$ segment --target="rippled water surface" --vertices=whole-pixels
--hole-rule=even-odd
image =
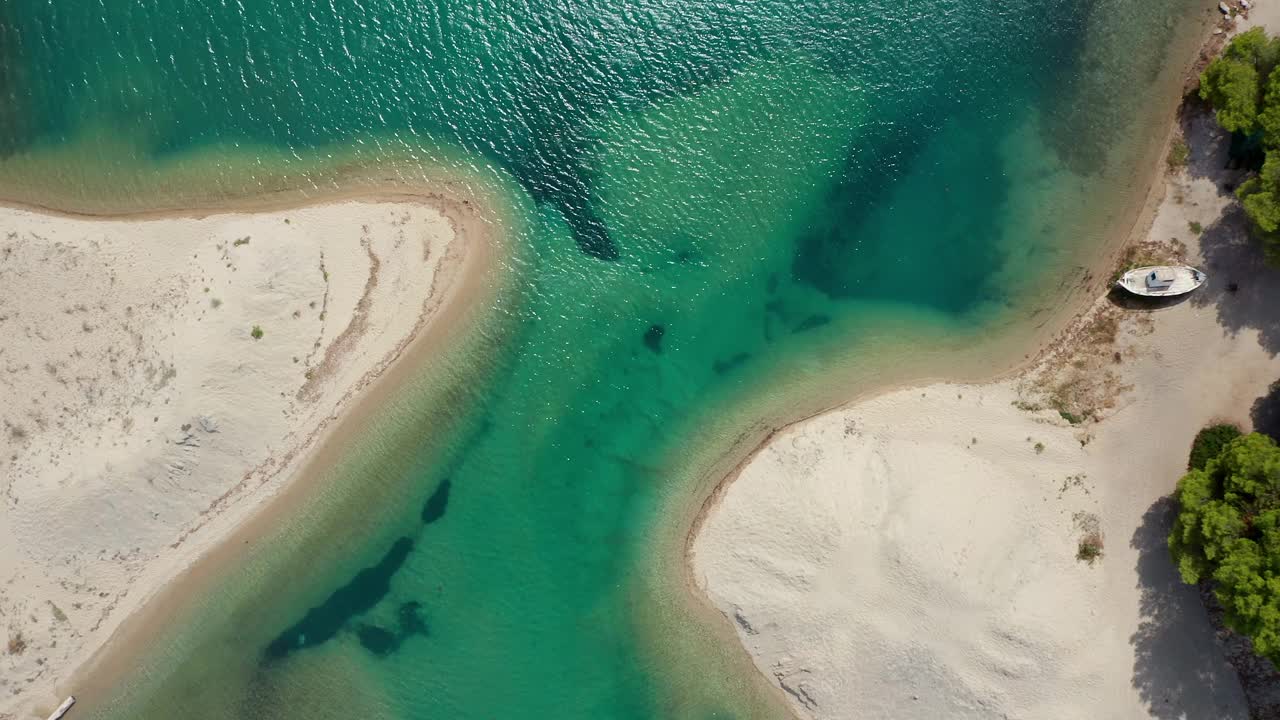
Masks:
[[[412,184],[443,165],[485,179],[514,211],[505,270],[512,283],[473,344],[425,370],[421,386],[398,399],[327,482],[324,497],[182,614],[156,623],[155,649],[112,698],[83,708],[91,716],[130,718],[637,718],[776,717],[782,707],[718,630],[682,599],[678,569],[654,570],[653,553],[685,530],[706,472],[763,413],[785,419],[838,378],[832,397],[848,397],[913,356],[972,346],[1054,305],[1141,187],[1135,164],[1159,132],[1200,6],[1188,0],[893,1],[499,0],[8,0],[0,5],[0,185],[12,198],[77,209],[165,207],[257,192],[286,176],[302,184],[336,177],[322,168],[348,155]]]

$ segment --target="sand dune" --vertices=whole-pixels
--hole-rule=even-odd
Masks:
[[[128,220],[75,219],[14,209],[0,209],[0,490],[0,632],[10,645],[0,656],[0,714],[58,703],[52,687],[107,638],[125,615],[286,481],[326,426],[397,355],[433,315],[464,264],[463,238],[441,211],[417,202],[352,201],[272,212]]]

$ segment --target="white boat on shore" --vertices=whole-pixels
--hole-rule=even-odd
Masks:
[[[1118,286],[1136,295],[1155,297],[1164,297],[1181,295],[1192,291],[1203,285],[1208,278],[1203,272],[1195,268],[1184,266],[1146,266],[1127,271],[1117,282]]]

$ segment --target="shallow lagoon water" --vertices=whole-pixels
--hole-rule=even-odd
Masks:
[[[946,371],[946,354],[1014,335],[1050,314],[1142,190],[1143,173],[1201,4],[1175,0],[875,3],[852,0],[741,3],[652,1],[527,3],[381,0],[93,3],[10,0],[0,12],[0,184],[13,199],[91,210],[212,204],[276,186],[280,178],[331,189],[327,160],[355,152],[362,167],[391,166],[405,183],[442,165],[479,178],[511,207],[501,300],[478,317],[471,338],[431,364],[329,471],[320,496],[177,616],[157,621],[154,648],[113,696],[83,709],[100,718],[207,718],[780,717],[784,706],[702,614],[674,610],[678,572],[654,574],[652,555],[689,526],[671,503],[698,506],[712,461],[765,416],[776,422],[913,372]]]

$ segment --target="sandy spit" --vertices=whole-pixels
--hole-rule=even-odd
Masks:
[[[1220,420],[1277,430],[1269,386],[1280,377],[1280,273],[1265,267],[1230,193],[1241,175],[1225,169],[1227,138],[1204,113],[1188,112],[1179,124],[1193,151],[1188,168],[1169,174],[1150,226],[1131,243],[1132,252],[1195,264],[1210,273],[1211,284],[1183,302],[1144,307],[1112,294],[1099,299],[1026,368],[1013,376],[985,384],[939,383],[889,392],[809,419],[779,432],[737,472],[709,506],[689,549],[693,581],[731,625],[759,670],[785,696],[798,718],[1249,718],[1265,689],[1244,690],[1195,589],[1179,584],[1164,545],[1171,513],[1167,496],[1185,469],[1190,441],[1201,426]],[[1104,546],[1102,558],[1091,563],[1076,558],[1082,540],[1095,533]],[[1254,8],[1252,22],[1280,28],[1280,7]]]
[[[0,501],[0,637],[0,717],[42,717],[60,701],[74,672],[105,649],[127,653],[146,644],[139,617],[163,594],[172,603],[182,592],[172,584],[232,535],[265,526],[289,494],[303,493],[308,464],[399,379],[430,361],[432,345],[491,289],[494,225],[472,201],[434,194],[346,197],[311,206],[96,219],[23,208],[0,208]],[[78,684],[110,685],[101,673]]]

